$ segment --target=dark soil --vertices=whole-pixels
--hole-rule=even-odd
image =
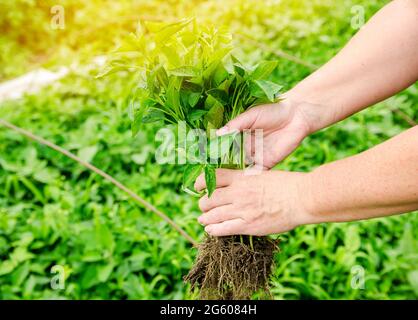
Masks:
[[[278,251],[278,240],[273,240],[267,237],[232,236],[224,237],[215,237],[207,236],[205,240],[199,247],[198,255],[195,264],[185,278],[185,281],[191,284],[192,289],[199,289],[201,299],[232,300],[241,299],[250,299],[254,293],[258,292],[267,297],[271,297],[269,290],[269,279],[272,271],[274,254]]]

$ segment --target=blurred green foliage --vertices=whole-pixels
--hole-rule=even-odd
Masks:
[[[79,299],[132,299],[191,298],[181,278],[191,266],[196,252],[187,242],[161,220],[134,203],[127,196],[99,177],[59,154],[4,128],[0,128],[0,299],[72,298]],[[251,36],[275,49],[281,49],[312,63],[323,64],[356,32],[350,26],[352,0],[336,2],[331,0],[297,1],[213,1],[62,1],[67,13],[66,30],[49,30],[50,8],[61,1],[22,1],[1,1],[0,40],[0,78],[8,78],[33,67],[33,60],[39,61],[39,55],[47,55],[47,65],[61,64],[72,59],[87,60],[97,53],[103,54],[112,48],[122,34],[135,30],[136,16],[183,17],[193,15],[199,19],[228,25],[232,31]],[[154,126],[149,126],[132,139],[126,110],[127,98],[134,79],[122,71],[100,80],[93,79],[99,70],[79,66],[68,77],[37,94],[0,104],[0,116],[64,147],[109,173],[165,212],[197,239],[204,235],[196,220],[199,213],[196,200],[181,192],[181,169],[176,166],[155,164],[154,155]],[[418,215],[408,215],[352,223],[306,226],[282,235],[281,253],[277,255],[272,290],[275,298],[344,299],[418,299]],[[418,86],[414,85],[400,94],[306,139],[300,148],[279,165],[279,169],[308,171],[323,163],[346,157],[367,149],[408,128],[408,124],[389,108],[396,107],[418,121]],[[272,76],[280,83],[290,87],[307,75],[311,69],[279,57],[279,66]],[[238,56],[249,62],[278,58],[240,37],[235,37]],[[50,283],[54,264],[65,267],[66,280],[64,290],[52,290]],[[364,289],[352,289],[353,269],[357,266],[364,268],[366,280]],[[367,19],[386,2],[364,1]]]

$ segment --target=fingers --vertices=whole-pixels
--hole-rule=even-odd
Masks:
[[[253,134],[246,132],[244,135],[244,142],[245,160],[246,164],[252,164],[254,159],[253,159],[255,152],[255,137]]]
[[[209,234],[213,236],[227,236],[239,234],[246,234],[246,225],[244,220],[237,218],[239,219],[235,219],[222,222],[221,223],[208,225],[205,229],[205,231]]]
[[[234,210],[232,205],[225,205],[213,209],[201,215],[198,219],[199,223],[204,224],[202,225],[207,225],[224,222],[224,221],[239,218],[239,216],[236,210]]]
[[[234,178],[237,174],[240,174],[240,172],[236,170],[222,169],[217,169],[216,172],[216,187],[218,188],[225,187],[231,184]],[[201,174],[197,179],[194,186],[195,186],[195,190],[200,191],[206,188],[206,185],[205,178],[204,174]]]
[[[263,150],[264,154],[264,158],[269,158],[265,155],[268,151],[274,158],[270,160],[275,161],[268,165],[272,167],[284,159],[298,147],[302,141],[304,137],[298,130],[294,130],[292,129],[284,129],[280,130],[277,134],[271,136],[266,143],[267,147]],[[269,146],[273,145],[276,147],[272,148]]]
[[[231,204],[233,199],[231,198],[229,190],[226,188],[219,188],[214,191],[210,198],[209,199],[207,195],[204,195],[199,201],[199,206],[202,212],[207,212],[212,209],[222,206],[226,205]]]
[[[228,122],[225,126],[221,128],[217,131],[217,135],[222,135],[235,131],[242,131],[246,129],[250,129],[253,125],[257,119],[259,112],[259,108],[255,107],[256,108],[252,108],[245,112]]]

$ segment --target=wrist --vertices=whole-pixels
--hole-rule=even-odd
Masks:
[[[289,101],[291,105],[295,108],[297,113],[299,113],[305,123],[306,123],[307,131],[306,135],[314,133],[326,127],[332,123],[334,117],[332,113],[332,109],[327,104],[323,103],[316,102],[316,99],[311,99],[290,93],[285,95],[285,99]]]
[[[318,188],[318,184],[319,183],[315,182],[316,178],[314,172],[310,172],[304,174],[299,181],[298,188],[298,197],[300,205],[297,224],[300,225],[316,224],[322,222],[320,211],[318,207],[318,203],[314,192]]]
[[[284,99],[290,102],[304,118],[309,130],[308,134],[310,134],[320,130],[340,120],[338,113],[338,110],[343,110],[344,108],[341,103],[333,92],[332,88],[323,87],[319,87],[304,83],[304,81],[290,90],[283,95]],[[314,81],[309,81],[310,83]]]

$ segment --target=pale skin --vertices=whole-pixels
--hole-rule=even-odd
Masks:
[[[418,210],[418,125],[391,139],[358,155],[323,165],[308,173],[273,171],[267,171],[292,152],[306,136],[341,120],[406,88],[418,80],[418,0],[394,0],[379,11],[349,42],[335,57],[284,95],[284,100],[280,103],[255,107],[228,123],[218,134],[223,134],[234,130],[263,129],[264,137],[264,150],[262,166],[267,170],[257,175],[248,175],[238,170],[217,169],[217,188],[211,197],[203,196],[198,203],[203,213],[198,219],[208,233],[214,236],[222,236],[240,234],[260,236],[285,232],[302,225],[326,222],[341,222],[374,218]],[[195,188],[200,191],[206,188],[204,179],[201,175],[196,181]],[[252,153],[248,145],[246,153]]]

